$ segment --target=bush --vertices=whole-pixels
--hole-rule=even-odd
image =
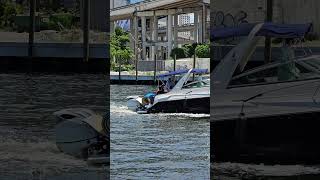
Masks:
[[[186,44],[181,47],[184,49],[186,57],[187,57],[191,58],[194,54],[195,50],[197,46],[197,43],[192,43],[194,44]]]
[[[200,58],[210,58],[210,48],[209,44],[201,44],[203,45],[198,45],[195,50],[196,52],[196,56]]]
[[[60,14],[55,14],[50,17],[47,25],[49,29],[56,30],[60,30],[59,22],[64,28],[69,29],[74,25],[75,18],[72,14],[68,13],[58,13]]]
[[[172,49],[170,56],[170,58],[171,56],[174,60],[175,54],[177,59],[186,58],[185,52],[183,48],[176,48]]]
[[[130,64],[122,64],[121,67],[121,71],[133,71],[135,69],[134,65]],[[119,70],[119,64],[115,62],[111,62],[111,68],[110,66],[111,71],[118,72]]]

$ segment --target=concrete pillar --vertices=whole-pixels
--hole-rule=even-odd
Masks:
[[[197,43],[198,41],[198,24],[199,26],[198,17],[198,12],[194,12],[194,33],[193,31],[194,35],[194,43]]]
[[[171,58],[170,57],[170,56],[172,49],[172,16],[170,13],[167,17],[167,53],[168,51],[167,55],[167,59]]]
[[[110,33],[113,33],[115,28],[115,24],[114,21],[111,21],[110,24]]]
[[[199,16],[198,14],[199,20],[199,22],[198,29],[199,27],[198,32],[198,42],[201,43],[203,42],[203,22],[204,24],[203,19],[203,11],[201,11],[203,10],[199,11]]]
[[[114,7],[114,0],[110,0],[110,9],[113,9]]]
[[[155,53],[158,57],[159,55],[158,50],[159,48],[157,44],[159,42],[158,37],[159,39],[158,34],[158,17],[156,16],[155,15],[154,22],[155,20],[154,25],[154,35],[155,45],[154,50],[155,48]]]
[[[134,33],[135,35],[134,22],[134,18],[131,18],[130,21],[130,32],[131,36],[130,39],[131,43],[130,44],[132,49],[135,49],[135,41],[134,37],[135,39]]]
[[[202,34],[202,41],[203,43],[206,41],[207,27],[207,23],[206,25],[207,21],[207,8],[205,4],[203,4],[203,19]]]
[[[142,59],[145,60],[146,60],[146,17],[144,16],[141,17],[141,21],[142,35],[141,33],[142,41]]]
[[[178,14],[175,14],[174,17],[174,48],[177,48],[178,46]]]
[[[133,26],[134,32],[133,30],[134,34],[134,42],[135,46],[134,47],[134,51],[136,59],[136,60],[140,60],[139,59],[138,53],[139,55],[138,48],[138,18],[139,17],[135,16],[133,18]]]
[[[157,32],[158,26],[158,20],[157,16],[153,16],[152,20],[153,20],[151,32],[152,38],[152,42],[153,40],[154,44],[151,49],[151,58],[149,59],[154,59],[155,56],[157,51],[157,45],[156,47],[157,39],[158,36],[157,35],[158,30]]]

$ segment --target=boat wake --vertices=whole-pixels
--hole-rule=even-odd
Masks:
[[[45,140],[36,140],[36,137],[28,136],[28,139],[17,138],[17,136],[10,136],[11,132],[7,136],[3,136],[0,140],[0,179],[9,179],[13,177],[27,177],[26,179],[37,176],[46,177],[50,177],[57,176],[63,174],[82,172],[91,170],[86,161],[81,160],[65,154],[61,152],[56,146],[55,141]],[[95,168],[94,171],[98,171]]]
[[[174,116],[181,117],[196,118],[210,118],[210,114],[199,114],[183,113],[160,113],[162,117],[163,116]]]
[[[158,113],[154,114],[148,114],[151,115],[155,115],[164,117],[173,116],[180,117],[185,118],[183,117],[190,118],[210,118],[210,114],[201,114],[183,113]],[[110,112],[113,113],[120,114],[124,113],[125,114],[131,114],[139,116],[146,116],[146,114],[137,114],[137,113],[130,110],[129,110],[127,106],[122,105],[118,105],[114,103],[115,104],[111,104],[110,108]]]

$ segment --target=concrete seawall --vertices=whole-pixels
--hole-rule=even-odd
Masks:
[[[38,43],[34,44],[33,48],[34,52],[33,57],[28,57],[28,43],[22,42],[0,42],[0,72],[4,73],[13,72],[33,72],[58,73],[62,72],[79,73],[106,73],[109,69],[108,65],[109,61],[108,44],[94,44],[90,45],[90,53],[88,62],[84,62],[83,57],[83,47],[81,43]]]
[[[104,74],[108,73],[109,68],[107,59],[90,59],[89,62],[85,62],[80,58],[31,58],[33,59],[22,57],[0,57],[0,73],[31,73],[35,72],[44,73],[81,73],[100,74]]]

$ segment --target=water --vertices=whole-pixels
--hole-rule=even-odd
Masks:
[[[310,166],[306,165],[272,165],[256,164],[252,164],[234,163],[226,162],[224,163],[213,163],[211,166],[212,172],[214,179],[248,179],[253,180],[257,179],[270,180],[302,180],[300,179],[307,180],[314,180],[319,179],[320,175],[320,165],[314,165]]]
[[[55,135],[53,130],[55,122],[51,115],[55,111],[67,108],[81,107],[91,109],[100,114],[106,113],[106,95],[105,87],[106,83],[104,76],[100,75],[53,75],[39,74],[35,75],[15,74],[0,74],[0,160],[0,180],[13,179],[50,179],[54,180],[71,179],[107,179],[108,175],[108,168],[104,167],[90,167],[83,161],[61,153],[56,147],[55,142]]]
[[[210,136],[209,115],[201,114],[197,115],[189,114],[137,114],[126,109],[126,97],[132,95],[139,95],[154,89],[150,86],[126,86],[112,85],[111,90],[111,179],[209,179],[210,173],[210,148]]]

